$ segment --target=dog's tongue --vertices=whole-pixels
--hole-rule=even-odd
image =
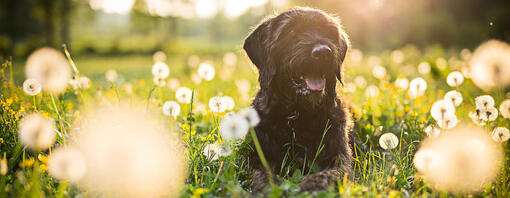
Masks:
[[[320,90],[324,89],[326,82],[325,78],[321,77],[306,77],[305,80],[306,83],[308,88],[309,89],[313,91],[322,91]]]

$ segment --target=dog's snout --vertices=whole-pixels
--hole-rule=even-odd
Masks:
[[[326,45],[320,44],[318,44],[314,46],[312,50],[312,58],[317,59],[322,59],[329,55],[332,51],[330,47]]]

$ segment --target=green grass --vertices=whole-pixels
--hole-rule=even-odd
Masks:
[[[390,52],[375,53],[389,72],[384,80],[378,80],[371,76],[371,65],[367,54],[361,63],[349,62],[345,64],[345,83],[353,82],[356,76],[364,76],[370,85],[376,85],[381,91],[379,97],[371,99],[365,96],[365,88],[358,88],[352,93],[342,93],[352,102],[355,118],[354,181],[340,180],[329,189],[311,194],[298,194],[300,181],[308,174],[309,170],[295,170],[291,167],[282,167],[282,175],[278,176],[279,182],[273,187],[266,189],[269,197],[287,196],[292,197],[336,197],[340,194],[347,196],[382,197],[411,196],[415,197],[438,196],[444,197],[452,195],[467,196],[463,194],[452,194],[432,188],[416,171],[412,162],[415,153],[426,136],[423,130],[427,125],[435,123],[429,113],[431,104],[452,89],[446,85],[445,78],[450,71],[457,70],[451,67],[441,70],[436,66],[435,59],[441,57],[448,59],[453,56],[459,59],[457,54],[448,54],[438,45],[422,51],[410,46],[402,49],[406,57],[403,63],[396,63],[391,60]],[[235,111],[249,106],[251,99],[242,96],[247,94],[236,87],[235,80],[247,79],[251,84],[251,88],[245,92],[250,96],[254,96],[257,84],[257,74],[244,55],[238,55],[238,61],[234,71],[230,76],[220,77],[223,66],[221,52],[200,55],[202,60],[212,61],[216,68],[215,79],[195,84],[190,77],[197,69],[187,66],[187,55],[168,55],[167,63],[171,69],[170,78],[179,79],[180,85],[195,89],[193,112],[190,105],[181,104],[182,111],[176,120],[179,133],[186,148],[188,167],[188,177],[181,193],[182,197],[198,196],[209,197],[242,197],[251,195],[248,189],[251,179],[251,170],[247,162],[248,151],[255,149],[250,147],[251,138],[229,142],[234,152],[230,155],[213,161],[201,153],[205,146],[221,139],[218,133],[218,123],[226,113],[196,112],[196,106],[200,104],[207,105],[209,98],[219,95],[230,96],[236,101]],[[8,163],[8,173],[0,176],[0,197],[39,197],[43,195],[53,197],[73,197],[79,194],[92,196],[77,187],[51,178],[44,169],[45,161],[38,158],[39,154],[48,155],[50,151],[32,152],[22,146],[17,137],[18,121],[27,113],[34,111],[33,104],[34,98],[24,95],[21,86],[24,79],[24,60],[14,60],[13,76],[15,80],[11,81],[10,65],[6,60],[0,78],[1,91],[0,98],[0,136],[3,141],[0,145],[1,154],[5,156]],[[92,80],[92,87],[83,91],[83,98],[71,89],[57,97],[57,107],[68,124],[63,127],[69,131],[73,123],[78,117],[75,112],[86,107],[90,102],[100,102],[104,99],[111,101],[146,100],[151,92],[149,106],[159,112],[163,103],[168,100],[175,100],[175,91],[167,87],[157,88],[151,93],[153,82],[151,71],[152,57],[147,55],[111,56],[82,55],[73,58],[80,72]],[[457,109],[457,115],[461,123],[472,123],[467,114],[474,109],[474,97],[483,94],[491,94],[495,99],[498,106],[506,97],[503,91],[485,93],[477,88],[468,78],[458,89],[463,93],[464,101]],[[505,141],[505,165],[497,180],[474,195],[483,196],[508,197],[510,190],[510,145]],[[426,79],[428,87],[425,95],[416,99],[411,99],[406,96],[406,92],[397,90],[392,83],[400,75],[410,79],[420,76]],[[35,97],[38,110],[56,119],[57,115],[53,107],[49,95],[44,93]],[[399,139],[399,145],[393,150],[383,150],[379,145],[379,137],[386,132],[394,133]],[[416,72],[416,67],[421,60],[431,62],[432,70],[430,74],[422,75]],[[113,86],[105,80],[105,72],[109,69],[115,69],[120,75],[119,81]],[[510,126],[509,120],[499,117],[491,126]],[[132,84],[134,89],[132,94],[125,92],[124,85],[128,83]],[[29,161],[33,158],[33,163],[22,167],[20,163]],[[53,148],[65,143],[61,138]],[[59,125],[58,130],[63,130]]]

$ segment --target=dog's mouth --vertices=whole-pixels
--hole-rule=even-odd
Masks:
[[[300,76],[299,79],[300,82],[295,82],[296,85],[301,85],[301,87],[305,88],[310,91],[316,92],[320,92],[324,90],[326,84],[326,80],[325,75],[303,75],[305,76]]]
[[[326,80],[324,76],[305,76],[304,79],[304,81],[308,89],[312,91],[321,91],[324,89],[326,82]]]

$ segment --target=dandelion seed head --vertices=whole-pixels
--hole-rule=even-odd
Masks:
[[[75,146],[82,154],[85,160],[87,169],[86,173],[77,185],[91,192],[120,197],[171,197],[177,195],[185,181],[186,170],[184,152],[174,135],[166,126],[153,121],[158,119],[153,112],[146,112],[136,109],[137,103],[121,104],[114,106],[100,106],[91,111],[84,114],[84,118],[77,126],[81,129],[75,132],[73,139]]]
[[[370,98],[374,98],[378,97],[380,92],[378,87],[374,85],[371,85],[366,88],[365,95]]]
[[[71,79],[71,69],[67,62],[66,58],[58,51],[52,48],[45,47],[36,50],[29,56],[26,63],[25,70],[27,78],[34,79],[41,83],[43,90],[53,93],[59,93],[63,92],[66,88],[68,83]]]
[[[165,62],[167,58],[166,54],[162,51],[158,51],[153,54],[153,58],[154,62]]]
[[[403,62],[405,57],[404,53],[400,50],[394,50],[394,52],[393,50],[391,54],[392,60],[392,61],[398,64],[402,63]]]
[[[162,62],[156,62],[152,67],[152,73],[155,77],[165,79],[169,76],[170,72],[168,65]]]
[[[440,128],[446,129],[450,129],[454,127],[458,124],[458,119],[456,115],[454,114],[446,114],[446,116],[440,119],[436,120],[437,124]]]
[[[429,73],[431,69],[431,67],[429,63],[427,62],[421,62],[418,66],[418,72],[423,75],[425,75]]]
[[[431,115],[436,121],[439,120],[443,120],[443,119],[451,114],[455,114],[455,108],[452,102],[448,100],[439,100],[434,103],[433,104],[430,111]]]
[[[442,134],[435,138],[428,138],[423,142],[415,156],[413,161],[419,172],[431,183],[433,187],[451,192],[471,192],[480,190],[483,185],[491,182],[496,176],[501,166],[502,153],[500,147],[492,143],[486,132],[482,128],[462,126]]]
[[[223,138],[227,140],[243,138],[247,133],[250,128],[250,126],[248,122],[244,117],[234,114],[235,115],[227,116],[221,121],[220,126],[220,134]]]
[[[427,135],[428,136],[435,137],[439,135],[440,134],[440,130],[437,128],[431,125],[430,125],[426,127],[424,131]]]
[[[386,133],[382,135],[381,136],[379,139],[379,144],[381,147],[382,148],[386,150],[391,149],[393,149],[397,147],[399,143],[398,137],[395,134],[391,133]]]
[[[462,103],[463,99],[462,94],[460,92],[453,90],[448,92],[447,92],[444,97],[444,100],[449,101],[453,104],[455,105],[453,106],[458,106]]]
[[[223,62],[227,67],[231,67],[235,66],[235,65],[237,62],[237,57],[235,53],[230,52],[226,53],[223,57]]]
[[[348,93],[354,93],[356,90],[356,85],[353,83],[345,83],[345,85],[342,90],[343,92]]]
[[[357,76],[354,80],[354,81],[357,86],[358,87],[360,88],[364,88],[367,84],[367,83],[366,79],[362,76]]]
[[[423,95],[424,94],[426,89],[427,89],[427,85],[426,81],[422,78],[420,77],[419,77],[412,79],[409,85],[408,93],[411,98],[415,98]]]
[[[173,90],[175,90],[179,88],[180,84],[179,80],[178,80],[174,78],[170,78],[168,81],[168,87]]]
[[[51,146],[55,142],[56,136],[56,129],[54,121],[50,119],[45,117],[39,113],[32,113],[22,118],[19,124],[19,131],[18,131],[20,142],[32,149],[37,151],[41,150],[45,150]]]
[[[160,87],[164,87],[166,84],[166,79],[161,77],[155,76],[154,77],[154,84]]]
[[[232,97],[228,96],[223,96],[223,98],[227,105],[227,110],[233,110],[235,106],[235,103]]]
[[[407,89],[409,85],[409,81],[408,79],[403,77],[400,77],[395,80],[395,85],[398,89],[403,90],[407,90]]]
[[[23,90],[27,95],[32,96],[39,94],[41,92],[42,86],[37,80],[33,79],[28,79],[24,81],[23,86]]]
[[[384,76],[385,78],[387,72],[385,68],[384,67],[380,65],[376,65],[376,67],[375,65],[372,71],[372,75],[373,74],[375,78],[380,79],[384,79]]]
[[[105,73],[107,74],[105,74],[107,81],[111,82],[115,82],[118,78],[118,72],[117,74],[116,70],[112,69],[110,69]]]
[[[200,62],[200,58],[196,55],[192,55],[188,57],[188,61],[187,61],[189,66],[192,68],[194,68],[198,66]]]
[[[500,104],[499,110],[502,117],[509,119],[510,117],[510,99],[508,99],[504,101]]]
[[[80,151],[72,147],[67,147],[61,146],[53,151],[49,157],[48,166],[48,171],[51,176],[59,180],[68,181],[74,183],[78,183],[82,179],[86,172],[86,163],[84,158]]]
[[[213,66],[208,62],[204,62],[200,64],[198,70],[198,75],[203,79],[209,81],[213,79],[215,75],[215,70]]]
[[[162,109],[163,109],[163,113],[168,116],[177,117],[179,115],[180,111],[180,106],[177,102],[173,101],[169,101],[165,102]]]
[[[507,43],[495,40],[489,40],[478,47],[474,52],[469,62],[470,70],[472,74],[471,78],[474,84],[478,87],[485,90],[491,89],[497,87],[505,87],[510,85],[510,78],[507,77],[510,76],[510,47]]]
[[[494,129],[492,133],[492,139],[497,142],[503,142],[507,141],[510,137],[510,130],[504,127],[498,127]]]
[[[205,156],[209,159],[213,161],[217,160],[220,157],[226,157],[232,154],[232,150],[229,146],[225,144],[220,144],[217,140],[215,143],[206,145],[202,151]]]
[[[190,89],[186,87],[181,87],[177,89],[176,94],[176,99],[179,103],[188,104],[191,102],[193,91]]]
[[[451,72],[447,77],[447,84],[452,87],[456,87],[462,84],[464,80],[464,77],[462,73],[461,72],[455,71],[456,72]]]
[[[252,107],[248,107],[248,108],[243,109],[238,112],[238,115],[246,119],[251,127],[253,127],[257,126],[260,121],[260,118],[257,111]]]
[[[444,70],[447,66],[448,63],[447,62],[444,58],[440,57],[441,58],[437,58],[436,61],[436,65],[440,70]]]
[[[475,98],[475,102],[477,109],[486,109],[490,107],[494,106],[495,102],[492,96],[488,95],[482,95]]]
[[[228,105],[224,98],[219,96],[214,96],[216,97],[212,97],[209,101],[209,107],[213,113],[214,112],[219,113],[227,111]]]
[[[489,107],[485,109],[478,109],[480,119],[484,121],[492,121],[496,120],[498,116],[498,112],[496,108],[492,106]]]
[[[81,89],[88,89],[90,88],[92,84],[90,79],[89,78],[84,76],[80,76],[79,79],[79,85]]]

